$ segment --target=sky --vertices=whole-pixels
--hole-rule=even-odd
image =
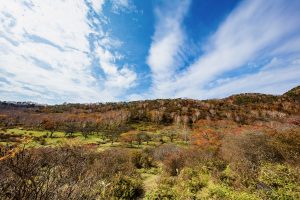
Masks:
[[[232,94],[254,92],[279,95],[300,84],[300,0],[144,0],[0,0],[0,101],[30,101],[45,104],[110,102],[165,98],[187,98],[200,99],[223,98]]]

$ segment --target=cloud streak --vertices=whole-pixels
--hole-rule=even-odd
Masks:
[[[297,1],[290,1],[288,4],[284,1],[279,0],[273,1],[264,1],[255,0],[251,1],[244,1],[222,22],[214,34],[212,34],[203,46],[204,52],[195,62],[189,66],[184,71],[175,74],[172,72],[168,74],[174,79],[155,79],[156,70],[153,70],[154,78],[154,84],[153,88],[158,88],[160,98],[164,94],[170,94],[171,97],[188,97],[195,98],[222,97],[231,92],[239,91],[241,92],[260,91],[259,86],[268,84],[268,90],[263,91],[270,93],[270,92],[277,93],[276,87],[280,84],[292,85],[291,81],[296,85],[295,76],[299,75],[298,65],[289,66],[282,66],[282,69],[278,70],[269,69],[269,71],[264,71],[260,69],[253,69],[252,74],[227,78],[233,82],[230,84],[218,84],[212,88],[208,87],[212,82],[226,78],[226,73],[233,71],[231,70],[246,68],[249,63],[253,62],[257,64],[263,59],[268,60],[286,53],[292,49],[296,52],[298,56],[292,58],[287,54],[283,59],[282,64],[289,64],[291,59],[298,59],[300,55],[300,49],[291,42],[293,35],[299,35],[300,29],[299,12],[300,6]],[[262,75],[273,74],[273,78],[283,73],[291,76],[285,76],[285,81],[279,78],[271,81],[268,79],[262,79]],[[157,72],[159,73],[169,71],[168,66],[172,66],[171,62],[177,62],[176,59],[169,59],[173,61],[168,63],[166,66],[160,66],[164,69]],[[153,53],[150,49],[150,57],[160,56],[165,57],[165,55],[158,51]],[[172,43],[163,49],[173,48]],[[281,51],[279,55],[275,50],[272,52],[273,48]],[[151,69],[156,67],[153,64],[149,63]],[[288,70],[293,70],[295,74],[291,75]],[[299,36],[292,39],[298,42]],[[242,82],[244,86],[235,85]],[[167,85],[168,87],[160,87],[160,85]],[[176,32],[184,33],[181,29]],[[269,85],[266,80],[270,81]],[[168,32],[164,35],[168,36]]]
[[[130,29],[128,34],[138,35],[143,29],[141,22],[152,25],[152,17],[148,10],[135,6],[132,0],[31,0],[12,0],[0,2],[0,88],[1,100],[34,101],[42,103],[82,102],[114,101],[151,98],[165,98],[184,97],[201,99],[221,97],[240,92],[261,92],[279,94],[292,87],[299,84],[300,70],[300,3],[296,0],[292,0],[287,3],[283,0],[265,1],[257,0],[241,1],[210,35],[200,35],[198,42],[189,34],[195,30],[185,20],[191,10],[192,0],[155,1],[154,20],[154,32],[152,38],[134,38],[135,41],[126,43],[131,37],[125,33],[117,33],[111,30],[117,31]],[[128,58],[132,55],[141,55],[140,50],[148,50],[148,55],[141,58]],[[125,27],[117,23],[110,24],[123,17],[127,17]],[[124,41],[112,35],[113,33],[122,37]],[[133,49],[123,49],[126,45]],[[140,16],[147,18],[139,21]],[[195,19],[192,23],[199,23]],[[195,45],[199,48],[195,52]],[[141,32],[143,36],[148,34]]]
[[[168,83],[172,81],[177,69],[180,65],[180,59],[183,53],[182,51],[185,39],[185,34],[182,25],[183,20],[188,10],[190,4],[190,0],[185,0],[183,1],[174,1],[167,3],[161,7],[157,7],[155,11],[157,24],[156,22],[154,37],[153,35],[152,42],[149,52],[149,55],[147,59],[147,63],[150,67],[152,72],[153,85],[152,92],[159,96],[168,96],[167,90],[170,86]]]
[[[1,86],[0,92],[3,100],[27,100],[36,101],[44,103],[61,103],[65,101],[72,102],[88,102],[117,100],[121,94],[133,85],[136,77],[135,72],[124,66],[117,66],[114,62],[116,55],[107,47],[101,46],[101,42],[106,41],[106,46],[109,42],[113,45],[110,35],[102,29],[101,24],[105,22],[98,19],[98,27],[97,31],[91,22],[96,19],[92,17],[88,18],[88,14],[92,11],[98,13],[100,13],[105,2],[100,0],[82,1],[78,1],[68,0],[64,1],[54,0],[36,1],[24,0],[20,1],[16,0],[2,2],[0,6],[0,78],[6,82],[0,82]],[[98,68],[105,72],[100,76],[93,75],[93,68]],[[91,43],[103,51],[102,55],[98,52],[91,50]],[[88,39],[90,35],[97,35],[96,39],[92,40]],[[112,74],[104,69],[110,67],[113,72]],[[116,89],[114,92],[108,91],[112,88]],[[91,63],[97,63],[94,67]]]

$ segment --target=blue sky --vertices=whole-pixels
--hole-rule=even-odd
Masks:
[[[255,92],[274,94],[280,94],[300,84],[300,2],[296,0],[251,0],[245,1],[231,0],[99,0],[10,0],[1,2],[0,7],[0,100],[13,101],[31,101],[52,104],[67,102],[77,102],[81,103],[136,100],[162,98],[192,98],[197,99],[222,98],[236,93]]]

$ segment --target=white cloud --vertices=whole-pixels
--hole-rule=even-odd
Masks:
[[[167,96],[167,91],[170,85],[166,83],[173,80],[174,73],[179,66],[181,53],[184,44],[185,36],[184,32],[182,28],[182,21],[184,17],[188,10],[190,2],[189,0],[182,1],[169,2],[162,8],[156,8],[156,17],[157,22],[155,27],[155,31],[147,60],[147,62],[150,67],[152,72],[153,84],[154,87],[153,90],[158,96],[162,95]]]
[[[290,41],[292,35],[300,31],[300,22],[299,3],[295,1],[286,2],[281,0],[271,1],[266,1],[254,0],[252,1],[244,1],[231,13],[204,45],[205,49],[204,53],[192,64],[188,68],[182,72],[174,74],[174,69],[168,60],[166,66],[159,65],[161,59],[165,59],[175,51],[170,50],[168,55],[163,54],[159,51],[150,50],[150,57],[157,58],[156,61],[148,62],[154,74],[161,72],[167,73],[171,68],[171,72],[167,75],[162,75],[166,77],[170,76],[174,79],[162,79],[158,81],[154,81],[154,88],[159,91],[158,97],[164,97],[164,95],[175,97],[185,97],[202,98],[218,96],[214,91],[219,91],[221,96],[228,93],[224,91],[235,91],[234,88],[239,86],[235,84],[242,82],[245,90],[238,90],[246,92],[252,87],[252,91],[260,91],[254,86],[267,83],[262,79],[262,75],[272,74],[272,71],[265,72],[259,71],[253,75],[246,76],[242,78],[236,77],[237,80],[232,79],[232,84],[224,84],[221,90],[206,89],[212,82],[216,80],[225,73],[235,69],[241,68],[251,62],[258,62],[261,58],[269,59],[280,55],[286,53],[292,43]],[[288,85],[294,80],[293,84],[297,84],[294,79],[288,70],[296,70],[300,66],[285,66],[281,65],[281,70],[273,70],[274,74],[279,73],[285,73],[291,75],[285,77],[284,84]],[[275,79],[270,82],[275,86],[265,88],[273,88],[280,83],[282,83],[281,79],[271,76]],[[271,52],[271,49],[277,49],[281,51],[279,55]],[[293,45],[293,52],[300,52],[300,48]],[[173,49],[171,43],[165,49]],[[282,63],[288,63],[285,58]],[[168,36],[168,32],[161,37]],[[285,44],[284,48],[278,48]],[[226,77],[222,77],[227,83]],[[253,84],[249,81],[257,81]],[[173,58],[169,60],[176,62]],[[248,83],[249,87],[245,87]],[[216,95],[207,94],[212,93]]]
[[[117,14],[119,14],[122,10],[123,12],[126,11],[134,11],[136,9],[132,1],[133,0],[111,0],[112,7],[112,11]]]
[[[88,0],[88,3],[89,1],[92,5],[93,9],[97,12],[101,12],[102,10],[103,5],[105,4],[105,0]]]
[[[292,61],[286,62],[281,62],[285,67],[279,67],[273,66],[276,68],[267,68],[260,71],[258,73],[245,75],[237,78],[210,90],[206,90],[198,91],[207,98],[218,97],[223,97],[228,96],[232,94],[235,94],[247,92],[253,92],[277,94],[281,94],[289,90],[296,85],[299,84],[300,70],[300,63],[295,63],[293,59]]]
[[[208,98],[213,97],[220,97],[239,92],[268,92],[279,93],[299,83],[300,37],[299,4],[296,0],[292,0],[287,4],[284,0],[265,1],[255,0],[242,2],[227,18],[203,45],[204,53],[183,71],[185,52],[190,47],[186,45],[187,36],[183,27],[183,21],[190,4],[190,0],[166,2],[162,8],[156,8],[156,24],[151,46],[147,60],[152,72],[152,85],[148,92],[128,95],[128,90],[137,85],[137,74],[131,65],[120,62],[124,57],[115,49],[122,48],[123,41],[111,37],[109,32],[105,31],[101,26],[109,23],[109,19],[101,13],[107,0],[89,0],[85,1],[77,0],[11,0],[1,2],[0,7],[0,88],[1,100],[30,100],[45,103],[111,101],[128,99],[178,97]],[[112,11],[116,13],[131,11],[136,9],[131,0],[110,0]],[[225,76],[233,70],[241,69],[250,63],[256,67],[248,74],[240,74],[233,76]],[[91,8],[99,14],[98,19],[88,15]],[[98,39],[89,39],[90,34]],[[269,63],[263,65],[267,59]]]
[[[106,63],[110,64],[116,73],[112,75],[106,70],[101,78],[93,75],[91,63],[92,62],[91,55],[95,52],[91,52],[88,37],[89,34],[96,34],[101,35],[106,44],[110,43],[112,46],[117,44],[116,40],[112,40],[109,35],[102,30],[96,31],[90,26],[90,22],[87,15],[89,8],[84,1],[64,0],[66,1],[54,0],[33,1],[27,0],[13,0],[1,2],[0,7],[0,83],[2,84],[0,90],[1,96],[1,100],[30,100],[45,103],[60,103],[65,101],[72,102],[88,102],[118,100],[119,96],[127,89],[134,85],[135,77],[135,72],[131,71],[127,66],[119,67],[110,62],[117,55],[102,47],[104,52],[111,58],[99,57],[102,69],[104,69]],[[91,2],[94,9],[100,12],[104,1],[92,0]],[[108,91],[112,87],[117,87],[118,91]],[[1,81],[5,77],[5,82]]]
[[[137,77],[136,73],[132,70],[131,70],[126,66],[121,67],[123,68],[118,68],[118,67],[115,63],[116,59],[118,59],[118,55],[113,55],[112,52],[100,46],[97,46],[97,48],[95,52],[97,57],[99,58],[99,63],[101,67],[106,75],[105,88],[110,91],[113,92],[121,93],[123,89],[127,89],[133,86],[134,86]]]

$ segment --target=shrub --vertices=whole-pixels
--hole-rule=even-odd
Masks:
[[[200,195],[199,194],[200,199],[211,200],[209,199],[220,200],[259,200],[259,199],[255,194],[251,194],[246,192],[238,191],[236,191],[231,188],[224,185],[216,184],[210,184],[207,189],[202,191]]]
[[[33,137],[33,141],[37,142],[41,145],[46,145],[46,141],[44,137]]]
[[[233,172],[229,165],[228,165],[225,170],[221,173],[220,172],[219,178],[221,181],[223,183],[229,186],[233,186],[234,185],[237,178],[238,177],[236,173]]]
[[[230,195],[230,190],[227,188],[223,186],[219,185],[211,185],[208,189],[208,190],[204,192],[207,192],[200,195],[204,198],[202,199],[229,199]]]
[[[275,133],[272,139],[272,144],[278,151],[282,155],[286,162],[293,164],[298,164],[299,166],[300,160],[300,128],[293,128],[295,129],[290,129],[282,131],[280,131],[277,133]]]
[[[168,155],[163,162],[165,172],[169,175],[172,176],[176,176],[180,173],[181,169],[185,166],[185,159],[181,153],[177,154],[173,153],[173,154]]]
[[[165,185],[161,185],[160,187],[155,190],[148,193],[147,194],[145,198],[145,199],[150,200],[175,200],[177,199],[176,194],[172,189]]]
[[[199,166],[204,167],[212,173],[218,173],[219,171],[223,171],[226,167],[227,165],[225,161],[221,159],[217,156],[217,151],[210,149],[205,149],[198,147],[194,147],[186,150],[184,152],[186,159],[186,166],[194,168],[195,166]]]
[[[260,171],[259,176],[259,181],[263,184],[267,186],[265,190],[263,191],[264,195],[271,198],[272,199],[300,199],[300,176],[299,169],[297,169],[281,164],[273,164],[270,163],[263,165]]]
[[[173,153],[178,153],[183,150],[177,146],[173,144],[163,144],[158,147],[154,149],[153,156],[156,161],[162,161],[169,155]]]
[[[179,177],[179,182],[185,182],[185,184],[184,185],[188,187],[191,192],[195,193],[201,189],[207,186],[208,180],[209,180],[209,176],[205,171],[200,168],[193,169],[189,168],[186,168],[182,170]]]
[[[105,151],[98,154],[99,158],[95,160],[93,165],[94,169],[92,169],[98,173],[101,178],[108,180],[115,176],[115,174],[121,173],[125,175],[131,176],[136,174],[135,169],[135,167],[132,162],[130,158],[130,152],[123,149],[111,149]]]
[[[46,145],[47,143],[45,139],[43,138],[40,140],[39,141],[40,145]]]
[[[116,196],[116,198],[133,199],[139,195],[141,195],[142,187],[134,167],[130,160],[127,152],[123,150],[111,150],[98,153],[82,147],[70,148],[72,147],[64,147],[60,148],[44,148],[20,150],[16,148],[14,153],[8,155],[0,160],[0,199],[55,199],[65,200],[70,199],[97,199],[102,198],[107,199],[112,196]],[[122,191],[122,196],[117,192]]]
[[[138,151],[134,151],[136,152],[133,152],[131,156],[131,160],[135,167],[139,169],[142,168],[148,168],[146,169],[153,167],[154,165],[152,156],[148,153],[144,151],[142,152]]]
[[[194,168],[196,169],[188,168],[184,168],[180,173],[180,174],[177,181],[176,190],[179,199],[197,199],[198,192],[202,190],[203,188],[207,186],[210,177],[205,171],[200,168]]]
[[[269,136],[263,133],[243,133],[238,135],[227,135],[222,142],[222,146],[220,152],[221,157],[227,161],[230,165],[232,169],[236,171],[239,176],[240,180],[244,185],[249,186],[249,184],[253,184],[253,181],[256,180],[258,171],[261,164],[265,162],[278,162],[283,160],[281,155],[276,148],[270,144],[271,140]]]
[[[142,196],[144,191],[142,183],[137,177],[133,178],[126,176],[124,176],[119,174],[115,177],[114,177],[113,181],[110,187],[110,191],[107,196],[108,197],[114,197],[117,199],[137,199]]]
[[[178,199],[177,196],[175,189],[173,188],[175,184],[176,183],[174,178],[162,178],[159,182],[157,188],[151,191],[146,194],[145,199],[150,200],[173,200]]]

